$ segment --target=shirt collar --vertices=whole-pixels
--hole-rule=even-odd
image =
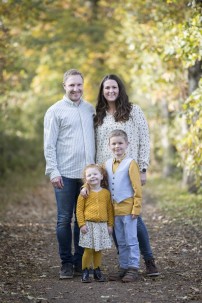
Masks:
[[[120,159],[116,159],[116,158],[113,159],[113,163],[121,163],[121,162],[126,156],[126,154],[124,154]]]
[[[78,105],[76,104],[74,104],[76,103],[70,100],[70,99],[65,96],[67,95],[64,95],[63,98],[64,101],[73,106],[78,106],[83,102],[83,100],[81,97],[80,102]]]

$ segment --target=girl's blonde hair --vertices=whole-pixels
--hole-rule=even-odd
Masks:
[[[102,174],[103,178],[101,181],[101,187],[104,188],[108,189],[108,180],[106,170],[101,166],[97,164],[90,164],[86,166],[83,172],[83,182],[86,183],[86,170],[89,168],[94,168],[98,169],[98,171]]]

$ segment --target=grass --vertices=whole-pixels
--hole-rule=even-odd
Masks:
[[[181,181],[169,178],[152,177],[150,176],[145,189],[146,193],[154,200],[156,201],[156,206],[169,216],[179,220],[185,219],[188,223],[193,224],[202,225],[202,193],[195,194],[189,193],[186,189],[181,186]]]
[[[149,176],[148,179],[147,184],[144,188],[145,193],[150,196],[150,198],[156,202],[156,206],[168,216],[176,219],[177,220],[186,220],[187,223],[193,224],[202,225],[202,193],[197,194],[197,195],[189,193],[186,189],[182,188],[181,182],[175,179],[167,178],[162,178],[155,176]],[[45,180],[44,175],[44,167],[40,166],[30,172],[28,172],[17,174],[13,174],[8,177],[0,182],[0,211],[1,215],[8,204],[13,203],[17,203],[30,191]]]

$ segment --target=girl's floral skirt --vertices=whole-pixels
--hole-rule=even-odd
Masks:
[[[84,234],[80,231],[80,236],[79,245],[82,247],[87,248],[91,248],[95,250],[95,251],[99,251],[104,249],[111,248],[112,244],[111,236],[110,236],[108,231],[107,222],[94,222],[86,221],[86,225],[88,229],[88,233]]]

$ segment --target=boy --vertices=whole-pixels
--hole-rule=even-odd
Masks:
[[[138,276],[139,262],[140,256],[139,249],[139,245],[137,237],[137,218],[140,214],[142,198],[140,175],[138,165],[133,159],[126,156],[126,150],[129,144],[127,134],[123,131],[118,129],[111,132],[109,136],[109,147],[115,157],[106,161],[105,166],[108,175],[109,189],[110,190],[113,203],[115,219],[114,224],[115,233],[118,244],[119,256],[119,271],[109,275],[109,280],[113,281],[120,280],[123,282],[132,282],[137,280]]]

